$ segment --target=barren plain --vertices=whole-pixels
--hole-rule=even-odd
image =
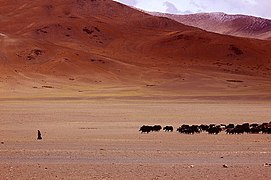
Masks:
[[[128,179],[225,179],[269,179],[271,175],[270,167],[264,167],[264,163],[271,163],[271,135],[258,134],[228,135],[223,133],[216,135],[211,135],[203,133],[195,135],[186,135],[180,134],[175,131],[170,133],[162,132],[142,134],[138,131],[140,126],[144,124],[151,124],[172,125],[176,128],[182,124],[221,123],[265,122],[269,120],[270,115],[270,104],[255,102],[193,102],[183,101],[179,102],[169,101],[94,101],[75,100],[71,101],[56,100],[46,101],[1,101],[0,112],[1,125],[0,129],[1,145],[0,153],[1,179]],[[42,133],[44,139],[40,141],[36,140],[38,128]],[[229,168],[223,168],[223,164],[227,164]]]

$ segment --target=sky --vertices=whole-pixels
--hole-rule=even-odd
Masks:
[[[271,0],[114,0],[123,3],[127,5],[131,6],[148,11],[152,11],[159,12],[175,14],[186,14],[206,12],[223,12],[229,14],[240,14],[249,15],[266,18],[271,19]]]

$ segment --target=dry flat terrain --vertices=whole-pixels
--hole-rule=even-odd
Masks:
[[[176,132],[168,133],[163,132],[144,134],[138,132],[139,127],[144,124],[155,124],[179,126],[184,123],[194,124],[207,123],[231,123],[254,122],[265,122],[270,119],[270,104],[255,102],[244,103],[238,102],[205,102],[135,101],[86,101],[82,100],[64,101],[10,101],[1,101],[0,110],[0,141],[4,143],[0,144],[0,169],[1,179],[128,179],[224,179],[271,179],[270,167],[264,167],[263,163],[271,163],[271,136],[259,134],[229,135],[222,133],[218,135],[210,135],[203,133],[196,135],[184,135]],[[36,141],[38,128],[42,133],[43,141]],[[223,164],[227,164],[229,168],[222,168]]]

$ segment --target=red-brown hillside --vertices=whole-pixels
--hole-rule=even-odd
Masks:
[[[0,85],[3,96],[14,94],[36,94],[41,97],[45,93],[61,93],[64,97],[76,93],[91,96],[97,95],[138,97],[147,96],[171,97],[191,95],[196,96],[211,96],[244,95],[253,96],[257,94],[268,94],[270,86],[271,64],[270,42],[257,40],[233,37],[211,33],[176,22],[167,18],[151,16],[110,0],[38,0],[29,2],[28,0],[12,0],[8,1],[0,1]]]

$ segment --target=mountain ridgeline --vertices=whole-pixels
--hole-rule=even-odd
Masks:
[[[154,91],[159,94],[170,94],[175,96],[193,93],[198,94],[227,92],[242,93],[247,91],[247,86],[252,95],[256,91],[265,92],[266,87],[270,87],[269,81],[271,74],[271,42],[253,39],[229,36],[205,31],[198,28],[185,25],[165,17],[156,17],[110,0],[61,0],[57,1],[45,0],[30,1],[26,0],[12,0],[8,1],[0,1],[0,84],[3,89],[7,89],[16,85],[16,93],[21,89],[27,91],[32,88],[36,89],[48,87],[55,87],[59,90],[75,90],[81,92],[82,87],[113,88],[124,87],[125,92],[137,93],[138,97],[156,93],[147,93]],[[256,81],[262,85],[256,86],[252,85]],[[235,83],[226,80],[237,80]],[[242,80],[248,84],[241,83]]]

